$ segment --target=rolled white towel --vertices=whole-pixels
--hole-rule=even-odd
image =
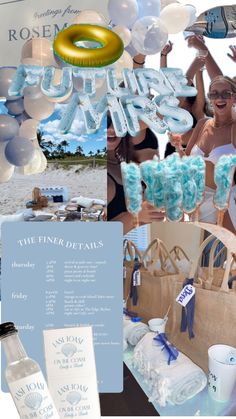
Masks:
[[[147,325],[141,322],[133,322],[130,320],[124,319],[124,338],[130,345],[135,346],[136,346],[141,339],[145,336],[145,334],[149,332],[149,329]]]
[[[126,340],[124,338],[123,341],[123,351],[124,351],[128,348],[128,344]]]
[[[167,362],[168,356],[165,350],[162,350],[162,346],[157,346],[153,340],[156,334],[154,333],[147,333],[137,345],[134,351],[133,365],[144,377],[149,387],[151,395],[149,400],[152,401],[156,400],[161,406],[165,406],[167,402],[173,405],[177,405],[185,403],[187,400],[192,398],[205,388],[207,382],[207,378],[204,372],[186,356],[180,352],[177,360],[171,362],[169,366]]]

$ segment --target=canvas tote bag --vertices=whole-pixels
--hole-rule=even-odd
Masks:
[[[185,277],[179,273],[177,265],[168,251],[164,243],[158,239],[154,239],[149,245],[143,254],[141,262],[140,272],[141,276],[141,284],[138,288],[138,300],[136,305],[133,305],[132,299],[129,298],[127,302],[127,307],[129,310],[137,312],[144,322],[148,322],[152,318],[157,318],[155,317],[163,318],[169,307],[172,295],[172,288],[174,283],[178,283],[180,288]],[[167,264],[171,266],[171,273],[166,268],[166,263],[167,259],[170,262]],[[171,326],[171,312],[170,314],[170,320],[167,324],[167,331]],[[148,258],[151,252],[153,254]]]
[[[142,257],[142,253],[132,241],[125,239],[123,245],[123,251],[124,255],[123,260],[123,281],[124,279],[123,286],[123,298],[126,302],[129,296],[130,288],[131,276],[134,268],[134,264],[136,259],[140,261],[141,262]]]
[[[219,287],[215,286],[211,287],[208,281],[208,290],[202,281],[198,277],[198,266],[204,250],[206,246],[212,239],[211,235],[201,245],[199,251],[191,269],[190,278],[194,278],[194,284],[196,288],[195,301],[195,311],[193,327],[194,338],[189,339],[188,332],[180,332],[181,317],[182,313],[182,308],[180,304],[174,302],[179,290],[176,289],[171,303],[176,305],[173,311],[173,328],[169,336],[170,342],[174,344],[178,349],[184,353],[207,372],[208,368],[208,348],[215,344],[227,344],[236,347],[236,292],[229,289],[228,284],[229,275],[232,261],[232,254],[227,250],[227,260],[223,279]]]

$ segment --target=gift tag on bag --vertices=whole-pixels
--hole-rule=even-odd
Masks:
[[[177,295],[176,301],[184,307],[186,307],[186,306],[191,299],[192,299],[195,294],[195,287],[194,287],[191,285],[186,285],[182,290],[178,296]]]
[[[133,286],[140,286],[141,284],[141,273],[139,269],[135,271],[134,270],[133,277]]]

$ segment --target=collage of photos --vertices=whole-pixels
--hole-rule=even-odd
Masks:
[[[133,418],[150,416],[193,417],[236,416],[236,227],[236,6],[233,0],[207,0],[203,2],[179,0],[81,0],[72,5],[67,0],[47,1],[16,0],[0,2],[1,19],[0,102],[0,330],[1,356],[0,417],[18,419],[80,418],[97,419],[102,417]]]

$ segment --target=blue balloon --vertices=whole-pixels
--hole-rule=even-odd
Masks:
[[[14,165],[19,167],[27,165],[32,159],[34,154],[35,150],[33,143],[28,139],[22,137],[16,136],[7,144],[5,151],[5,155],[8,162]]]
[[[6,101],[5,105],[7,108],[10,115],[12,115],[16,116],[21,115],[24,111],[24,102],[23,98],[20,98],[16,100]]]
[[[139,10],[138,17],[139,19],[143,17],[150,16],[160,17],[161,4],[160,0],[137,0]]]
[[[0,115],[0,142],[4,142],[7,141],[12,140],[12,138],[19,134],[19,125],[16,119],[15,118],[8,115],[2,115],[4,114]]]

